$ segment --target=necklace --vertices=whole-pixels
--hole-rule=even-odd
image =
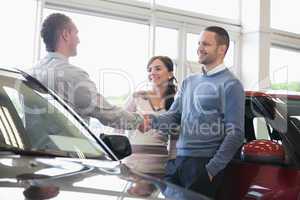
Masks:
[[[161,109],[165,109],[161,107],[155,108],[150,99],[148,99],[150,105],[153,111],[157,112],[163,110]]]
[[[153,104],[153,103],[149,97],[148,99],[149,103],[153,111],[157,112],[163,110],[164,108],[165,107],[160,105],[159,107],[155,107]]]

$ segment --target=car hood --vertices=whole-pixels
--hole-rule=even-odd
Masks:
[[[153,184],[156,189],[149,197],[153,199],[201,199],[206,200],[207,198],[199,194],[194,193],[177,186],[164,182],[152,177],[140,174],[131,170],[125,165],[119,162],[97,160],[85,159],[59,158],[40,158],[28,156],[5,155],[0,157],[0,189],[1,199],[19,200],[24,199],[68,199],[77,200],[87,199],[91,200],[95,199],[99,200],[112,199],[129,199],[137,196],[137,194],[131,194],[127,192],[129,188],[136,184],[147,182]],[[139,195],[138,199],[143,199]]]

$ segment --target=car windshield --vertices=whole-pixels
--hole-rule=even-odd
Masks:
[[[64,155],[82,158],[100,158],[105,157],[105,154],[95,139],[90,135],[88,131],[56,98],[50,94],[37,83],[26,79],[18,73],[7,72],[3,71],[0,75],[0,147],[5,147],[7,148],[41,152],[56,152],[60,155]]]

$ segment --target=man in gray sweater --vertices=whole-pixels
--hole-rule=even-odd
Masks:
[[[199,39],[197,52],[199,57],[199,63],[202,64],[202,73],[192,75],[184,80],[173,104],[167,113],[157,116],[150,115],[145,117],[144,127],[143,131],[152,128],[161,130],[161,133],[169,134],[173,127],[180,124],[181,128],[180,138],[177,143],[177,156],[175,161],[167,164],[166,180],[187,188],[209,196],[214,197],[222,179],[223,170],[242,144],[244,139],[244,106],[245,100],[243,87],[239,80],[224,66],[223,61],[229,46],[229,36],[226,30],[220,27],[212,26],[206,28],[201,34]]]
[[[102,95],[98,93],[94,82],[90,80],[89,75],[84,70],[69,63],[68,59],[72,56],[76,56],[77,52],[77,46],[79,42],[77,27],[68,16],[59,13],[55,13],[48,16],[42,24],[41,36],[46,46],[46,49],[48,53],[29,73],[36,78],[43,84],[54,91],[78,113],[83,119],[87,120],[91,117],[97,118],[102,124],[116,128],[123,129],[136,129],[143,120],[141,116],[136,113],[130,113],[118,107],[112,105],[107,102]]]

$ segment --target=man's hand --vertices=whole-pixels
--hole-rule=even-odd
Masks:
[[[213,178],[212,174],[211,176],[210,173],[207,171],[210,182],[212,182]]]
[[[143,115],[144,119],[143,123],[140,124],[138,128],[138,130],[142,132],[143,133],[149,131],[151,128],[151,120],[149,116],[150,115]]]

